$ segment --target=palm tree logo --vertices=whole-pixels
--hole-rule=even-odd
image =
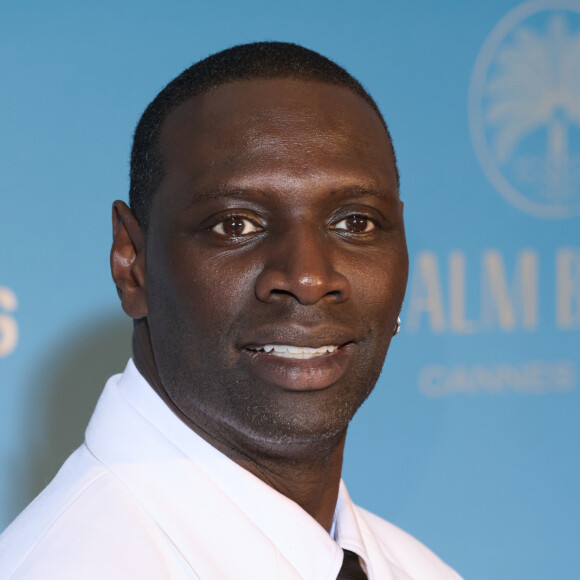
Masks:
[[[470,90],[470,127],[475,150],[486,175],[499,192],[518,208],[540,218],[562,218],[580,214],[580,2],[532,0],[517,7],[499,22],[485,42],[474,69]]]

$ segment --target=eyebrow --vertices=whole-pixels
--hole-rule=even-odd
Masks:
[[[187,205],[194,204],[203,200],[214,200],[226,198],[245,197],[251,197],[257,194],[266,197],[271,195],[271,191],[256,188],[232,187],[218,187],[210,189],[197,191],[191,197],[191,201]],[[365,197],[378,197],[382,199],[389,200],[398,201],[399,197],[398,192],[394,192],[390,189],[377,188],[370,186],[346,186],[329,191],[329,196],[341,195],[348,197],[360,198]]]
[[[330,193],[343,193],[355,197],[379,197],[387,199],[391,198],[398,199],[398,192],[394,192],[390,189],[382,189],[382,188],[354,186],[355,187],[345,187],[332,192]]]
[[[217,199],[235,197],[241,197],[245,195],[254,194],[261,191],[259,190],[244,188],[215,187],[207,190],[201,190],[194,193],[193,197],[195,201],[202,199]]]

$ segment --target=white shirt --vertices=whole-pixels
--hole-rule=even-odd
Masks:
[[[413,537],[352,503],[342,481],[336,510],[334,539],[302,508],[236,464],[188,428],[162,401],[130,361],[124,373],[108,380],[88,427],[84,444],[68,459],[52,482],[0,537],[0,579],[5,580],[27,579],[42,580],[137,580],[184,579],[223,580],[232,579],[335,580],[342,563],[342,547],[357,553],[370,580],[448,579],[456,580],[460,577]]]

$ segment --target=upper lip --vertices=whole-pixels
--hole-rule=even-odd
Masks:
[[[295,324],[272,324],[255,329],[239,342],[240,348],[252,349],[259,348],[265,345],[284,345],[317,348],[330,345],[341,346],[351,342],[358,342],[358,337],[353,330],[342,326],[332,325],[322,325],[310,328]]]

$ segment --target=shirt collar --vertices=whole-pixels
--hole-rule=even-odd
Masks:
[[[186,557],[195,561],[195,532],[191,528],[212,501],[224,507],[224,520],[220,522],[220,514],[208,515],[210,521],[204,521],[201,540],[210,544],[212,533],[221,540],[220,546],[237,542],[244,545],[251,527],[256,542],[267,542],[273,547],[271,557],[266,549],[260,552],[261,563],[256,564],[255,577],[264,577],[273,570],[288,566],[288,577],[313,578],[336,577],[342,561],[342,548],[357,552],[368,569],[369,560],[352,503],[342,481],[335,515],[336,541],[303,509],[231,460],[204,440],[180,420],[154,391],[130,360],[124,373],[110,379],[87,432],[87,446],[120,478]],[[232,569],[241,564],[235,560],[245,557],[245,553],[229,553]]]

